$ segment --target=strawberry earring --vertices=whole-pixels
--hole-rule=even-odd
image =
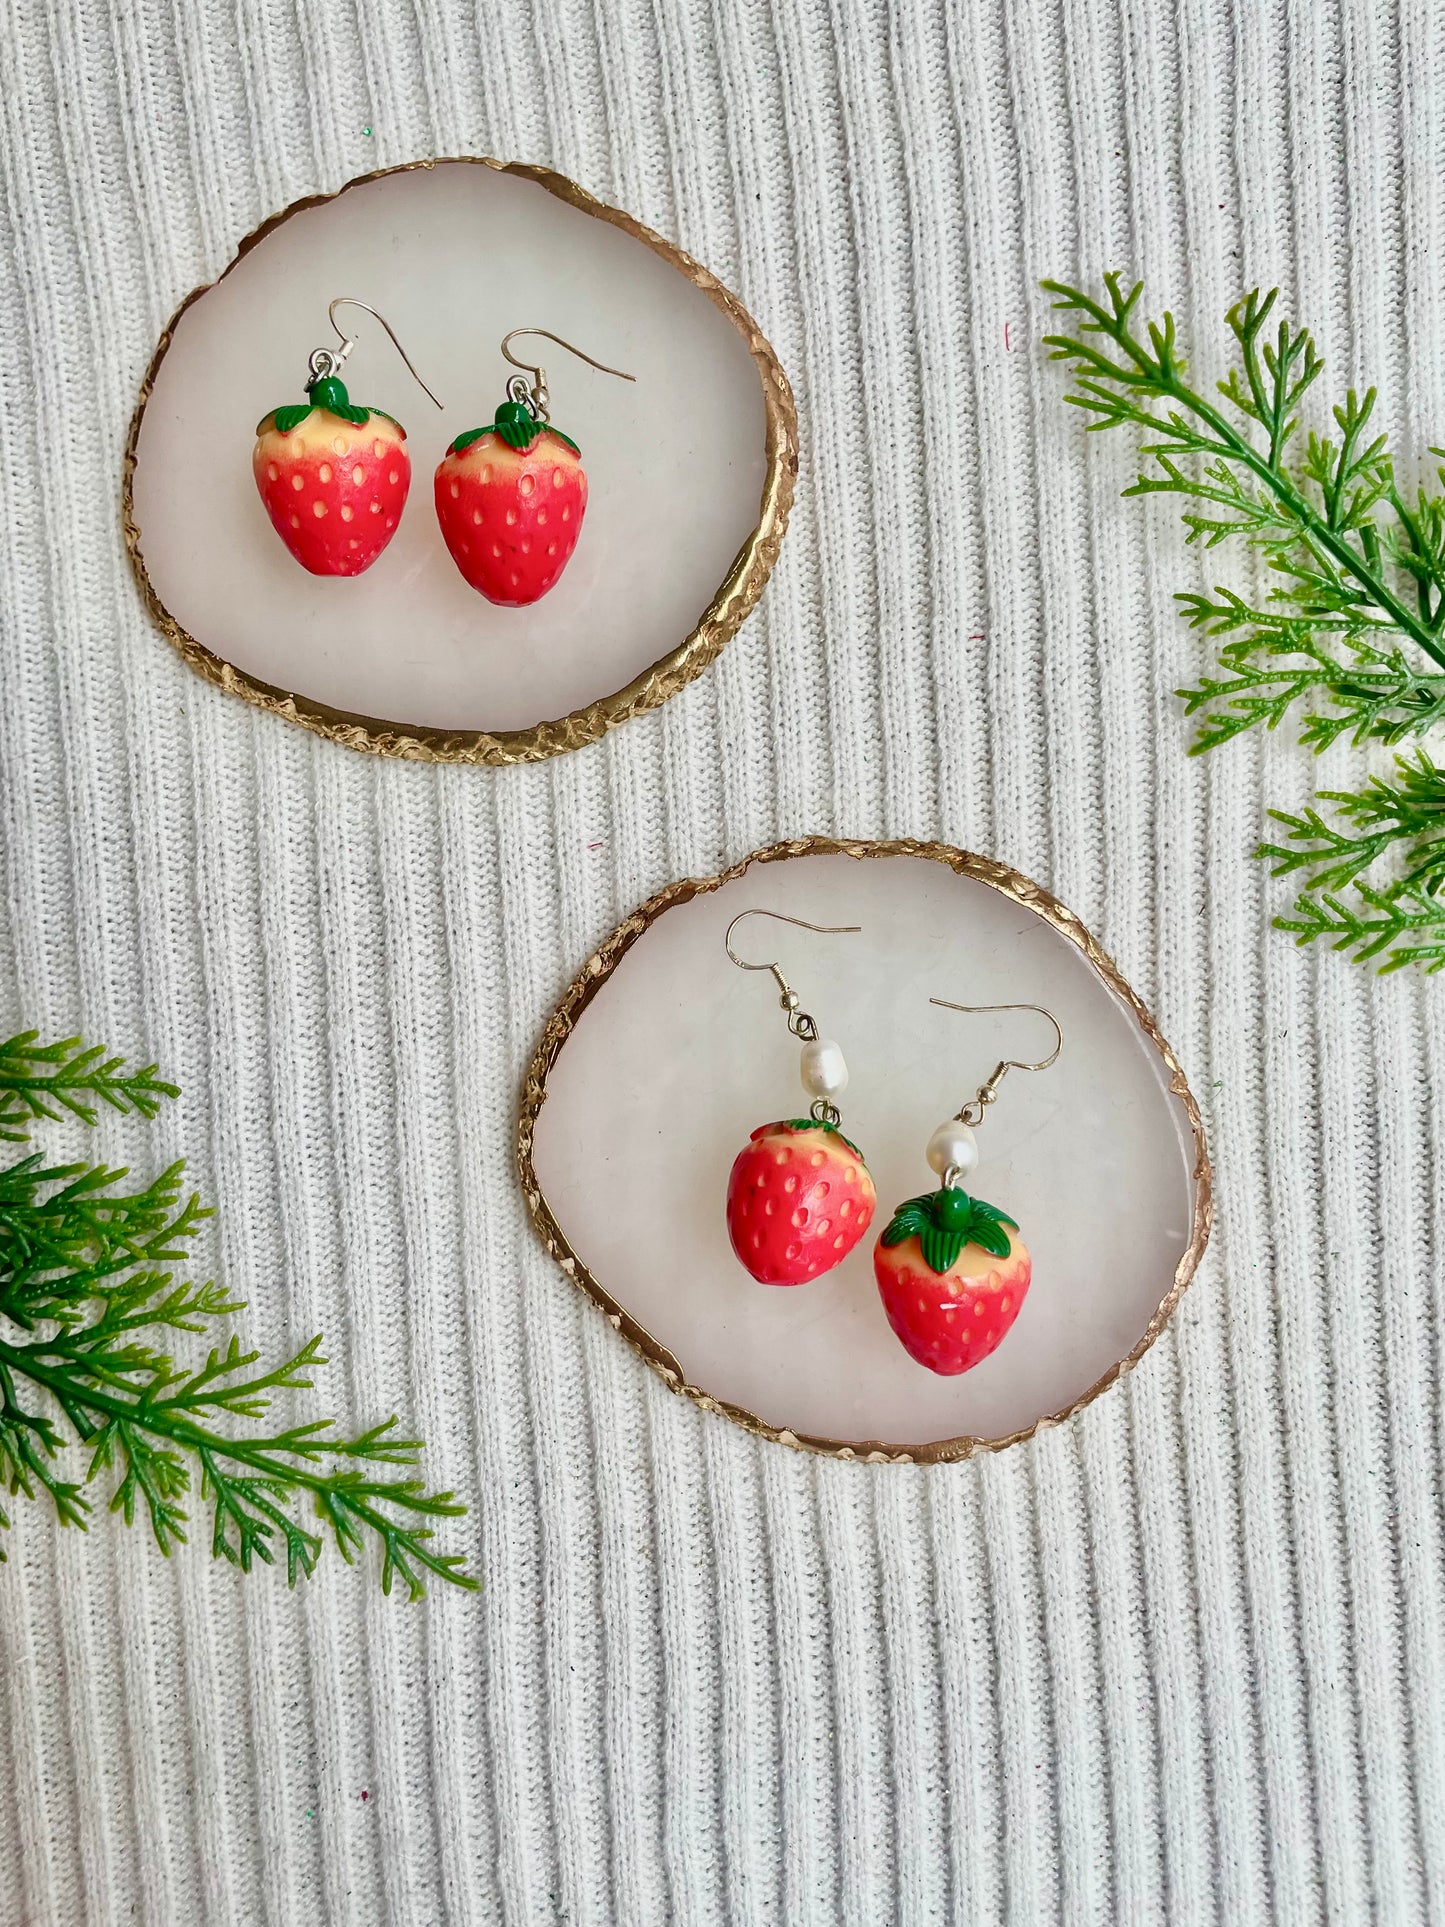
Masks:
[[[632,382],[636,377],[605,366],[545,329],[519,327],[501,342],[502,356],[523,372],[508,379],[505,396],[490,424],[463,433],[453,441],[435,473],[436,513],[447,548],[467,583],[494,604],[515,608],[535,603],[555,585],[575,549],[587,503],[587,479],[577,444],[551,425],[545,370],[519,361],[508,345],[519,335],[544,336],[599,371]]]
[[[934,998],[933,1005],[966,1012],[1029,1010],[1039,1012],[1053,1027],[1057,1042],[1049,1057],[1032,1064],[1009,1060],[999,1063],[971,1101],[933,1132],[925,1154],[941,1181],[939,1190],[902,1203],[877,1241],[874,1255],[875,1275],[888,1322],[908,1353],[920,1364],[941,1375],[956,1375],[974,1367],[995,1350],[1016,1319],[1031,1279],[1031,1259],[1012,1218],[998,1208],[968,1195],[960,1186],[979,1161],[974,1129],[981,1124],[1008,1070],[1042,1071],[1056,1062],[1063,1045],[1062,1029],[1051,1012],[1031,1003],[970,1007]]]
[[[724,939],[729,959],[742,970],[768,970],[776,981],[790,1032],[802,1042],[800,1078],[813,1100],[809,1117],[758,1126],[732,1166],[727,1195],[727,1223],[733,1249],[741,1264],[760,1283],[796,1286],[840,1265],[868,1228],[876,1207],[875,1187],[859,1150],[840,1130],[840,1112],[833,1101],[848,1084],[848,1071],[839,1045],[819,1036],[815,1019],[805,1012],[777,962],[748,963],[732,949],[732,933],[747,916],[763,916],[823,934],[856,933],[858,926],[819,926],[766,910],[747,910],[732,920]]]
[[[276,532],[300,565],[314,575],[352,577],[371,567],[393,537],[409,492],[411,467],[402,426],[380,410],[353,406],[339,374],[358,338],[346,335],[336,320],[335,309],[345,304],[359,307],[379,321],[414,378],[439,409],[443,406],[419,375],[387,321],[366,302],[340,296],[329,304],[328,315],[341,343],[340,349],[319,348],[310,357],[305,402],[276,408],[259,423],[252,461],[256,484]]]

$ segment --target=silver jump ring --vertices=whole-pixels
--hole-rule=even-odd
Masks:
[[[506,384],[506,391],[509,399],[526,407],[534,420],[545,421],[546,417],[539,404],[538,398],[525,375],[518,374],[510,377]]]

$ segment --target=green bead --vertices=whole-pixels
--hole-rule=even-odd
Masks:
[[[541,434],[544,426],[523,403],[508,399],[498,406],[492,428],[500,439],[509,446],[520,451],[526,451]]]
[[[936,1219],[941,1228],[956,1231],[963,1229],[970,1219],[972,1207],[971,1200],[967,1194],[955,1188],[945,1189],[939,1196],[936,1205]]]
[[[350,407],[348,390],[340,380],[334,377],[326,377],[311,383],[307,391],[314,406],[338,413]]]

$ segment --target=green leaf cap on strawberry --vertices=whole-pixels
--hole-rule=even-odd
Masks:
[[[364,426],[374,414],[392,423],[404,440],[405,432],[397,422],[383,411],[351,405],[345,384],[334,376],[316,378],[307,385],[308,402],[279,407],[262,419],[257,428],[258,435],[273,427],[281,433],[288,433],[308,417],[315,409],[320,408],[356,426]]]
[[[948,1272],[967,1243],[975,1243],[991,1255],[1005,1259],[1011,1250],[1007,1227],[1017,1228],[1016,1221],[992,1205],[973,1197],[956,1187],[947,1187],[901,1203],[879,1241],[888,1248],[902,1243],[911,1236],[918,1236],[924,1263],[937,1274]]]
[[[459,453],[486,434],[494,433],[509,446],[520,451],[528,450],[543,432],[550,432],[580,456],[580,447],[565,434],[537,416],[524,403],[508,398],[499,404],[493,422],[460,434],[449,447],[448,454]]]
[[[784,1120],[770,1128],[777,1130],[802,1131],[819,1130],[837,1137],[863,1163],[867,1164],[860,1150],[835,1124],[810,1116],[803,1118]]]

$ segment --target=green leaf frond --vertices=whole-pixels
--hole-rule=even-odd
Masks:
[[[1377,961],[1386,972],[1414,963],[1432,972],[1445,966],[1445,772],[1422,750],[1396,759],[1394,780],[1375,775],[1360,790],[1322,792],[1316,801],[1333,806],[1334,822],[1312,805],[1300,813],[1270,812],[1286,833],[1282,841],[1261,843],[1257,854],[1271,863],[1274,875],[1295,877],[1305,885],[1291,912],[1275,920],[1300,943],[1322,940],[1362,961]]]
[[[134,1111],[149,1119],[154,1116],[162,1099],[176,1097],[177,1088],[158,1077],[155,1064],[127,1073],[123,1057],[108,1056],[103,1046],[86,1047],[78,1037],[65,1038],[43,1046],[37,1043],[39,1033],[31,1029],[0,1043],[0,1139],[19,1142],[29,1136],[28,1126],[38,1120],[58,1121],[66,1113],[87,1124],[95,1124],[99,1102],[123,1113]]]
[[[193,1506],[210,1507],[212,1553],[245,1571],[284,1552],[289,1584],[311,1573],[328,1537],[349,1563],[370,1543],[380,1548],[383,1589],[400,1582],[411,1599],[423,1594],[428,1576],[475,1588],[460,1556],[434,1551],[429,1520],[466,1511],[450,1491],[433,1492],[408,1472],[386,1477],[380,1467],[414,1468],[423,1446],[387,1420],[353,1437],[333,1436],[333,1420],[319,1416],[273,1430],[261,1424],[277,1393],[307,1393],[323,1360],[319,1336],[273,1366],[228,1333],[199,1366],[181,1363],[171,1347],[245,1308],[222,1286],[177,1275],[209,1210],[183,1192],[179,1162],[139,1189],[125,1188],[126,1171],[87,1164],[56,1165],[28,1152],[0,1171],[0,1487],[10,1498],[48,1498],[62,1524],[85,1528],[91,1507],[83,1486],[107,1480],[110,1510],[130,1524],[143,1518],[164,1554],[186,1541]],[[173,1089],[147,1070],[123,1076],[122,1061],[68,1039],[45,1047],[29,1031],[0,1047],[0,1136],[24,1138],[33,1122],[65,1113],[93,1123],[96,1100],[149,1115]],[[55,1462],[78,1442],[88,1453],[83,1480],[61,1478]]]
[[[1382,975],[1413,965],[1431,974],[1445,968],[1445,904],[1436,896],[1399,886],[1381,889],[1359,884],[1348,901],[1330,890],[1302,894],[1291,911],[1275,918],[1276,927],[1293,935],[1299,945],[1320,941],[1360,962],[1377,962]]]
[[[1273,583],[1265,597],[1250,601],[1226,586],[1179,597],[1187,621],[1216,644],[1217,666],[1177,692],[1197,726],[1191,753],[1203,753],[1251,730],[1298,718],[1300,741],[1318,753],[1340,742],[1404,744],[1445,722],[1445,469],[1412,496],[1399,487],[1386,437],[1374,430],[1375,391],[1351,392],[1333,407],[1330,434],[1304,427],[1301,408],[1324,368],[1311,334],[1277,315],[1277,292],[1250,292],[1225,318],[1237,352],[1236,365],[1207,393],[1191,384],[1173,318],[1138,319],[1142,287],[1108,274],[1100,297],[1055,281],[1043,284],[1073,332],[1049,335],[1045,346],[1072,371],[1070,402],[1090,415],[1090,427],[1142,429],[1146,467],[1124,493],[1178,495],[1188,540],[1211,550],[1235,537],[1260,553]],[[1440,969],[1445,932],[1438,900],[1445,877],[1445,821],[1441,812],[1441,773],[1422,750],[1398,759],[1395,780],[1374,779],[1359,790],[1324,792],[1301,816],[1271,811],[1286,835],[1259,848],[1278,874],[1299,876],[1306,890],[1282,925],[1301,942],[1323,940],[1357,958]]]

